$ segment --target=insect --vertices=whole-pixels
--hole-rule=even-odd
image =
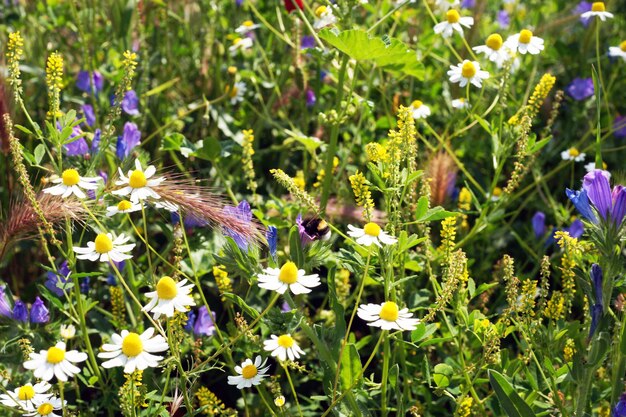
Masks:
[[[321,240],[325,241],[329,239],[331,235],[331,231],[329,226],[327,222],[322,219],[316,217],[312,217],[303,219],[301,224],[309,238],[312,240]]]

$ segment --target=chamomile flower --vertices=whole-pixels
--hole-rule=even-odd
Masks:
[[[431,115],[431,113],[430,108],[421,101],[419,100],[414,100],[411,105],[411,107],[412,115],[414,119],[418,119],[425,118]]]
[[[614,17],[612,13],[606,11],[604,2],[592,2],[591,10],[581,14],[581,19],[588,19],[592,17],[597,17],[604,21],[608,18],[612,18]]]
[[[317,274],[305,275],[305,271],[297,268],[294,262],[288,261],[280,268],[264,268],[263,273],[258,275],[258,283],[259,287],[277,292],[283,295],[288,288],[294,294],[301,294],[310,293],[312,288],[319,286],[321,282]]]
[[[459,83],[460,87],[464,87],[469,83],[481,89],[483,80],[489,78],[489,72],[480,69],[480,64],[475,61],[464,60],[464,61],[456,66],[451,65],[450,69],[447,73],[449,77],[450,82],[455,83]]]
[[[292,361],[299,358],[301,354],[304,355],[304,351],[300,348],[290,334],[284,334],[279,336],[271,335],[271,339],[264,341],[264,350],[271,352],[271,356],[277,357],[280,361],[284,361],[288,358]]]
[[[51,398],[41,399],[33,402],[33,409],[29,409],[27,413],[23,416],[32,417],[60,417],[64,413],[58,414],[54,413],[55,410],[62,410],[63,406],[68,402],[62,400],[57,397],[49,397]]]
[[[45,381],[50,381],[55,375],[59,381],[66,382],[69,378],[80,372],[80,368],[73,364],[87,360],[87,354],[76,350],[66,351],[66,344],[63,342],[58,342],[55,346],[51,347],[47,350],[42,350],[38,353],[30,353],[29,358],[23,365],[25,369],[34,370],[34,376]]]
[[[348,235],[355,238],[357,243],[361,245],[368,246],[374,244],[382,248],[381,243],[388,245],[396,243],[397,239],[389,235],[384,231],[376,223],[370,222],[365,225],[363,229],[348,225]]]
[[[47,400],[52,394],[47,392],[52,388],[50,384],[44,381],[34,384],[28,383],[17,388],[7,394],[0,394],[0,403],[8,407],[19,408],[30,410],[34,409],[34,402],[40,400]]]
[[[435,5],[438,9],[442,10],[446,10],[457,7],[460,5],[460,0],[435,0]]]
[[[74,325],[70,324],[68,325],[61,325],[59,330],[60,334],[60,335],[63,339],[68,340],[74,337],[76,333],[76,329]]]
[[[148,166],[144,171],[140,162],[137,158],[135,161],[135,170],[128,170],[128,176],[125,176],[120,168],[118,168],[120,179],[116,181],[116,186],[126,185],[123,188],[112,191],[112,194],[122,196],[129,196],[129,200],[133,203],[137,203],[141,200],[149,198],[160,199],[160,196],[151,188],[157,186],[166,179],[164,177],[152,178],[156,172],[156,168],[152,165]]]
[[[619,44],[619,46],[613,47],[609,47],[609,55],[613,57],[621,57],[625,62],[626,60],[626,39]]]
[[[314,29],[318,30],[330,25],[334,24],[337,20],[333,13],[332,7],[322,5],[316,8],[315,13],[316,19],[313,25]]]
[[[131,202],[127,200],[122,200],[116,205],[107,207],[107,211],[106,216],[109,217],[113,216],[119,213],[129,213],[141,210],[141,204]]]
[[[411,331],[415,329],[419,323],[419,319],[412,318],[412,313],[409,312],[408,308],[399,309],[398,305],[395,302],[389,301],[382,304],[364,304],[360,305],[357,314],[360,318],[368,322],[368,326],[379,327],[383,330],[406,330]]]
[[[241,38],[239,37],[234,39],[232,44],[229,48],[229,53],[230,51],[231,55],[235,55],[238,51],[244,51],[250,49],[253,45],[253,41],[251,38],[247,37]]]
[[[463,109],[468,108],[471,106],[470,105],[465,98],[460,98],[456,99],[453,99],[451,103],[453,108],[458,109]]]
[[[462,26],[469,28],[473,25],[474,21],[473,17],[461,17],[458,11],[454,9],[451,9],[446,12],[446,20],[442,22],[438,23],[434,26],[434,32],[438,34],[442,34],[443,38],[448,38],[452,36],[453,32],[456,31],[463,36],[463,30]]]
[[[49,194],[62,196],[62,198],[66,198],[73,194],[77,197],[82,199],[86,198],[86,194],[80,189],[91,190],[96,190],[98,187],[97,182],[103,179],[100,177],[81,177],[77,170],[71,168],[63,171],[61,177],[51,181],[57,185],[44,189],[43,192]]]
[[[236,104],[243,101],[245,92],[247,91],[247,87],[245,82],[237,82],[232,86],[227,86],[225,90],[226,93],[230,99],[231,104],[235,105]]]
[[[254,22],[250,20],[245,20],[239,27],[235,29],[235,32],[239,34],[244,35],[255,30],[255,29],[260,27],[260,25],[258,24],[254,24]]]
[[[168,276],[164,276],[156,283],[156,291],[146,293],[145,296],[152,300],[141,310],[153,313],[155,319],[159,318],[162,313],[167,317],[172,317],[175,311],[183,312],[187,312],[189,306],[195,306],[195,300],[189,295],[194,284],[186,285],[187,279],[182,280],[178,283]]]
[[[595,162],[591,162],[589,163],[584,165],[586,172],[590,172],[595,170],[596,169],[596,165]],[[608,173],[608,167],[606,163],[604,162],[602,163],[603,167],[602,168],[606,174],[606,175],[610,180],[611,175],[609,171]]]
[[[478,53],[483,53],[488,59],[496,64],[498,68],[501,68],[506,61],[511,58],[511,56],[507,48],[502,46],[504,43],[502,38],[499,34],[495,33],[489,36],[486,41],[485,45],[482,45],[471,48]]]
[[[249,388],[255,385],[259,385],[263,378],[267,376],[266,373],[270,366],[265,366],[267,359],[263,362],[261,356],[256,356],[254,363],[250,359],[246,359],[240,366],[235,366],[235,371],[240,375],[234,376],[228,376],[228,384],[232,385],[236,385],[238,389]]]
[[[153,353],[166,351],[169,347],[165,338],[160,335],[153,336],[155,329],[151,327],[144,331],[141,335],[124,329],[119,335],[115,333],[111,336],[112,343],[107,343],[102,345],[103,352],[98,353],[98,357],[104,359],[110,359],[102,363],[103,368],[124,367],[124,373],[131,373],[137,370],[144,370],[149,367],[157,367],[159,362],[164,357],[151,354]]]
[[[284,406],[286,402],[285,397],[281,395],[274,399],[274,404],[279,408]]]
[[[132,255],[126,253],[135,247],[135,243],[125,244],[131,238],[121,234],[114,239],[112,233],[99,233],[93,241],[88,242],[86,248],[82,247],[73,247],[74,252],[78,254],[76,259],[86,259],[91,261],[110,262],[108,261],[119,262],[132,258]]]
[[[513,52],[517,51],[522,54],[528,53],[532,55],[539,54],[544,48],[544,41],[543,39],[533,35],[532,31],[524,29],[519,33],[508,37],[504,45]]]
[[[493,192],[491,193],[487,193],[486,196],[488,198],[492,201],[498,201],[501,197],[503,193],[503,191],[501,187],[496,186],[493,190]]]
[[[584,161],[586,156],[586,153],[582,153],[576,148],[573,147],[561,152],[561,156],[563,160],[568,160],[578,162]]]

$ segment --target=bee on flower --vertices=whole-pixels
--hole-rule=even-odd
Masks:
[[[411,105],[411,109],[413,118],[417,120],[418,119],[425,118],[431,115],[431,111],[429,107],[419,100],[414,100]]]
[[[238,51],[244,51],[249,49],[253,46],[253,42],[252,38],[246,37],[242,38],[238,37],[233,40],[232,44],[229,48],[229,53],[230,51],[231,55],[235,55]]]
[[[458,11],[454,9],[451,9],[446,12],[446,20],[436,24],[434,27],[435,34],[441,34],[445,38],[450,38],[455,30],[463,37],[463,26],[467,28],[471,28],[474,23],[474,19],[471,17],[461,17]]]
[[[88,242],[86,248],[80,247],[73,247],[74,252],[78,254],[75,258],[80,259],[86,259],[91,261],[110,262],[120,262],[124,260],[131,259],[133,255],[127,254],[135,247],[135,243],[125,244],[131,238],[121,234],[114,239],[112,233],[99,233],[93,241]]]
[[[54,396],[49,398],[43,399],[39,399],[33,402],[33,409],[28,409],[27,413],[22,415],[29,417],[61,417],[63,413],[59,414],[54,413],[54,411],[62,410],[67,403],[67,401],[62,400],[59,398]]]
[[[67,382],[68,378],[80,373],[80,369],[73,364],[87,360],[87,354],[76,350],[66,351],[66,344],[63,342],[59,342],[47,350],[42,350],[38,353],[30,353],[29,358],[23,365],[25,369],[33,370],[35,378],[45,381],[50,381],[55,375],[59,381]]]
[[[279,336],[271,335],[271,339],[264,341],[264,350],[271,352],[271,356],[278,357],[279,361],[284,361],[288,358],[293,361],[305,353],[298,345],[290,334],[284,334]]]
[[[319,30],[325,27],[335,24],[337,20],[333,13],[333,9],[329,6],[322,5],[317,7],[315,11],[316,20],[314,22],[313,26],[315,30]]]
[[[160,199],[159,194],[154,191],[153,187],[156,187],[166,179],[162,177],[158,178],[152,178],[156,172],[156,168],[152,165],[148,166],[144,172],[141,162],[137,158],[135,161],[135,170],[129,170],[126,177],[119,166],[118,168],[120,179],[116,181],[116,185],[126,187],[112,191],[112,194],[120,196],[129,196],[129,200],[133,203],[137,203],[141,200],[149,198]]]
[[[390,301],[380,304],[364,304],[360,305],[357,314],[360,318],[368,322],[368,326],[379,327],[383,330],[406,330],[411,331],[415,329],[419,323],[419,319],[414,318],[407,308],[399,309],[397,303]]]
[[[66,198],[73,194],[77,197],[83,199],[87,197],[85,193],[80,189],[91,190],[96,190],[98,187],[97,182],[103,179],[100,177],[81,177],[77,170],[71,168],[63,171],[61,177],[51,181],[57,185],[42,190],[45,193],[55,195],[59,195],[63,198]]]
[[[573,147],[561,152],[561,158],[564,160],[569,161],[580,162],[585,160],[586,154],[581,152],[576,148]]]
[[[609,47],[609,56],[614,57],[619,57],[626,61],[626,40],[624,40],[617,46]]]
[[[159,318],[161,314],[171,318],[174,314],[175,310],[183,313],[187,312],[189,306],[195,306],[195,302],[190,295],[193,284],[185,285],[188,280],[185,279],[177,283],[170,276],[164,276],[157,282],[156,291],[146,293],[145,296],[151,300],[142,310],[153,313],[155,319]]]
[[[581,14],[581,19],[589,19],[593,17],[598,17],[601,21],[605,21],[608,18],[612,18],[615,16],[611,13],[606,11],[604,2],[592,2],[591,10]]]
[[[544,41],[543,39],[533,35],[532,31],[524,29],[519,33],[508,37],[504,45],[513,52],[517,51],[522,54],[528,53],[532,55],[539,54],[544,48]]]
[[[356,239],[356,242],[361,245],[370,246],[373,244],[379,247],[382,247],[381,243],[386,245],[390,245],[396,243],[397,239],[383,231],[380,226],[375,223],[369,222],[361,229],[348,224],[348,235]]]
[[[260,384],[264,377],[268,376],[266,373],[270,367],[266,366],[267,358],[264,362],[261,356],[257,356],[253,364],[252,359],[247,359],[239,366],[235,366],[235,372],[240,375],[234,376],[228,376],[228,385],[236,385],[238,389],[249,388]]]
[[[460,98],[452,100],[451,104],[453,108],[458,109],[463,109],[468,108],[470,107],[470,103],[465,100],[465,98]]]
[[[144,370],[149,367],[157,367],[163,357],[152,354],[168,350],[169,346],[165,338],[159,334],[153,337],[155,330],[152,326],[144,331],[141,335],[124,329],[119,335],[115,333],[111,336],[112,343],[102,345],[102,351],[98,355],[99,358],[106,359],[110,359],[102,363],[103,368],[124,367],[124,373],[131,373],[137,370]]]
[[[106,216],[109,217],[113,216],[119,213],[129,213],[141,210],[141,204],[137,203],[133,203],[127,200],[122,200],[116,205],[107,207],[107,211]]]
[[[231,86],[226,86],[225,92],[228,96],[232,105],[236,104],[243,101],[245,92],[247,91],[247,87],[245,82],[237,82]]]
[[[256,29],[260,27],[260,25],[258,24],[254,24],[254,22],[250,20],[245,20],[240,26],[235,29],[235,32],[241,35],[244,35],[254,31]]]
[[[278,292],[279,294],[283,294],[289,289],[294,295],[301,294],[310,293],[312,288],[319,286],[321,283],[318,274],[306,275],[304,270],[298,268],[294,262],[288,261],[280,268],[264,268],[263,273],[258,275],[258,282],[259,287]]]
[[[460,87],[464,87],[469,83],[479,88],[482,88],[482,81],[489,78],[489,72],[480,69],[480,64],[475,61],[464,60],[464,61],[456,66],[452,65],[447,73],[449,77],[450,82],[455,83],[459,83]]]
[[[17,408],[21,408],[27,410],[31,410],[35,408],[34,403],[41,400],[46,400],[52,396],[52,394],[48,392],[52,386],[48,383],[44,381],[34,384],[28,383],[17,388],[12,391],[8,391],[8,394],[0,394],[0,403],[8,407]]]
[[[505,62],[511,58],[510,53],[506,47],[503,47],[504,43],[501,35],[494,33],[489,36],[486,41],[484,45],[478,46],[471,48],[478,53],[483,53],[488,59],[496,64],[498,68],[501,68]]]

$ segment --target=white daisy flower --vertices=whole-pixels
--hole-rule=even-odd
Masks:
[[[68,378],[80,373],[80,369],[73,364],[87,360],[87,354],[76,350],[66,351],[66,346],[64,342],[58,342],[55,346],[51,347],[47,350],[42,350],[38,353],[30,353],[29,358],[23,365],[25,369],[34,370],[34,376],[45,381],[50,381],[55,375],[59,381],[67,382]]]
[[[414,100],[411,105],[412,115],[414,119],[418,119],[425,118],[431,115],[431,113],[430,108],[426,105],[424,105],[422,101],[418,100]]]
[[[271,356],[276,357],[281,361],[285,361],[287,357],[292,361],[299,358],[305,353],[297,344],[290,334],[284,334],[279,336],[271,335],[271,339],[264,341],[264,350],[271,352]]]
[[[581,14],[581,19],[588,19],[594,17],[599,17],[603,22],[608,18],[612,18],[615,16],[611,13],[606,11],[604,2],[593,2],[591,10]]]
[[[461,17],[458,11],[454,9],[451,9],[446,12],[446,21],[438,23],[434,26],[434,32],[437,34],[441,34],[445,38],[451,37],[454,31],[460,32],[459,34],[463,35],[463,30],[462,25],[469,29],[473,24],[475,20],[471,17]]]
[[[34,384],[28,383],[15,389],[7,394],[0,394],[0,403],[6,406],[16,408],[21,408],[27,410],[31,410],[35,408],[34,403],[36,401],[48,399],[52,394],[48,392],[52,386],[48,383],[44,381]]]
[[[450,82],[455,83],[459,83],[460,87],[464,87],[469,83],[481,89],[483,80],[489,78],[489,72],[480,69],[480,64],[475,61],[464,60],[464,61],[456,66],[450,65],[451,69],[447,72]]]
[[[116,205],[107,207],[107,211],[106,216],[109,217],[113,216],[119,213],[129,213],[141,210],[141,204],[137,203],[133,203],[127,200],[122,200]]]
[[[285,397],[281,395],[274,399],[274,404],[279,408],[284,406],[286,402]]]
[[[104,359],[110,359],[102,363],[103,368],[124,367],[124,373],[131,373],[137,370],[144,370],[149,367],[157,367],[159,362],[164,357],[151,354],[168,350],[169,346],[164,337],[160,335],[153,336],[155,329],[151,327],[144,331],[141,335],[124,329],[119,335],[115,333],[111,336],[112,344],[103,344],[102,347],[103,352],[98,353],[98,357]]]
[[[406,330],[411,331],[415,329],[419,323],[419,319],[412,318],[412,313],[409,312],[408,308],[399,309],[398,305],[395,302],[389,301],[380,305],[374,304],[360,305],[357,313],[360,318],[368,322],[368,326],[379,327],[383,330]]]
[[[626,40],[620,43],[619,46],[615,47],[609,47],[609,55],[613,57],[621,57],[625,62],[626,60]]]
[[[389,235],[379,227],[376,223],[370,222],[365,225],[363,229],[348,225],[349,230],[348,235],[355,238],[358,244],[366,246],[370,246],[374,244],[381,248],[381,243],[388,245],[396,243],[397,239]]]
[[[493,190],[493,192],[492,193],[488,193],[487,192],[486,197],[492,201],[497,201],[501,198],[503,191],[501,187],[497,187],[497,185]]]
[[[525,29],[516,34],[509,36],[504,45],[513,52],[518,51],[522,54],[530,53],[532,55],[539,54],[544,48],[544,39],[534,36],[532,31]]]
[[[132,203],[137,203],[141,200],[149,198],[160,199],[160,197],[152,188],[158,185],[166,179],[162,177],[151,179],[156,172],[156,168],[152,165],[148,166],[145,171],[144,171],[140,162],[137,158],[135,161],[135,170],[128,170],[128,177],[123,174],[122,170],[118,166],[119,174],[121,179],[116,181],[116,185],[127,185],[123,188],[112,191],[112,194],[122,196],[130,196],[129,198]]]
[[[586,154],[581,152],[576,148],[573,147],[569,149],[562,152],[561,151],[561,156],[563,160],[569,160],[577,162],[580,162],[585,160]]]
[[[63,401],[57,397],[50,397],[52,398],[42,399],[34,401],[34,408],[24,415],[30,417],[61,417],[63,413],[59,414],[54,413],[55,410],[62,410],[63,406],[67,405],[67,401]]]
[[[265,366],[267,359],[263,362],[261,356],[256,356],[254,363],[250,359],[246,359],[240,366],[235,366],[235,371],[240,375],[234,376],[228,376],[228,384],[232,385],[236,385],[238,389],[249,388],[255,385],[259,385],[263,378],[267,376],[266,373],[270,366]]]
[[[470,108],[470,104],[464,99],[466,98],[459,98],[458,99],[454,99],[451,103],[453,108],[458,109]]]
[[[185,285],[187,278],[177,283],[170,276],[165,276],[160,279],[156,285],[156,291],[146,293],[145,296],[152,300],[141,310],[153,313],[155,319],[159,318],[162,313],[167,317],[172,317],[175,310],[181,312],[187,312],[189,306],[195,306],[195,300],[189,295],[194,284]]]
[[[232,86],[227,86],[225,90],[226,93],[230,99],[230,103],[234,105],[244,100],[244,95],[247,90],[246,82],[237,82]]]
[[[171,212],[177,212],[180,208],[175,204],[168,201],[158,201],[153,203],[155,208],[159,209],[163,209],[167,210]]]
[[[81,177],[76,169],[67,169],[62,172],[61,178],[54,179],[52,182],[58,184],[49,188],[44,189],[43,192],[54,195],[60,195],[64,198],[66,198],[73,194],[77,197],[82,199],[86,198],[86,194],[80,189],[91,190],[96,190],[98,187],[97,182],[103,179],[100,177]]]
[[[283,295],[288,288],[294,295],[301,294],[310,293],[312,288],[319,286],[321,283],[318,274],[306,275],[304,270],[298,269],[294,262],[288,261],[280,269],[276,268],[265,268],[262,274],[258,274],[258,283],[259,287],[277,292]]]
[[[460,0],[435,0],[435,6],[439,9],[444,11],[453,8],[460,6]]]
[[[60,328],[60,336],[64,339],[68,340],[74,337],[76,333],[76,329],[74,325],[70,324],[68,325],[61,325]]]
[[[125,253],[130,251],[135,247],[135,243],[126,244],[130,238],[121,233],[115,240],[111,233],[99,233],[93,241],[88,242],[86,248],[80,247],[73,247],[74,252],[78,254],[75,258],[80,259],[86,259],[91,261],[110,262],[108,261],[119,262],[132,258],[132,255]]]
[[[485,54],[490,61],[495,62],[498,68],[501,68],[505,62],[511,58],[510,53],[506,47],[503,47],[503,41],[502,37],[498,33],[494,33],[487,38],[485,45],[477,46],[472,48],[475,52]]]
[[[334,24],[337,20],[333,13],[332,8],[323,5],[318,7],[315,11],[316,20],[313,25],[314,29],[318,30],[330,25]]]
[[[255,30],[255,29],[260,27],[261,25],[258,24],[254,24],[254,22],[250,20],[245,20],[239,27],[235,29],[235,32],[239,34],[244,35]]]
[[[229,47],[229,51],[231,55],[235,55],[239,50],[244,51],[250,49],[253,45],[253,41],[251,38],[247,37],[241,38],[239,37],[233,40],[233,44]]]

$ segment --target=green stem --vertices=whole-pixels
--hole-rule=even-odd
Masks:
[[[294,385],[287,366],[281,363],[281,365],[283,368],[287,377],[289,385],[297,407],[300,417],[304,417],[297,397],[297,393],[294,387]]]
[[[384,338],[383,351],[383,366],[381,394],[381,412],[382,417],[387,417],[387,386],[389,367],[389,362],[391,353],[390,350],[390,344],[387,330],[383,330],[381,337]]]

